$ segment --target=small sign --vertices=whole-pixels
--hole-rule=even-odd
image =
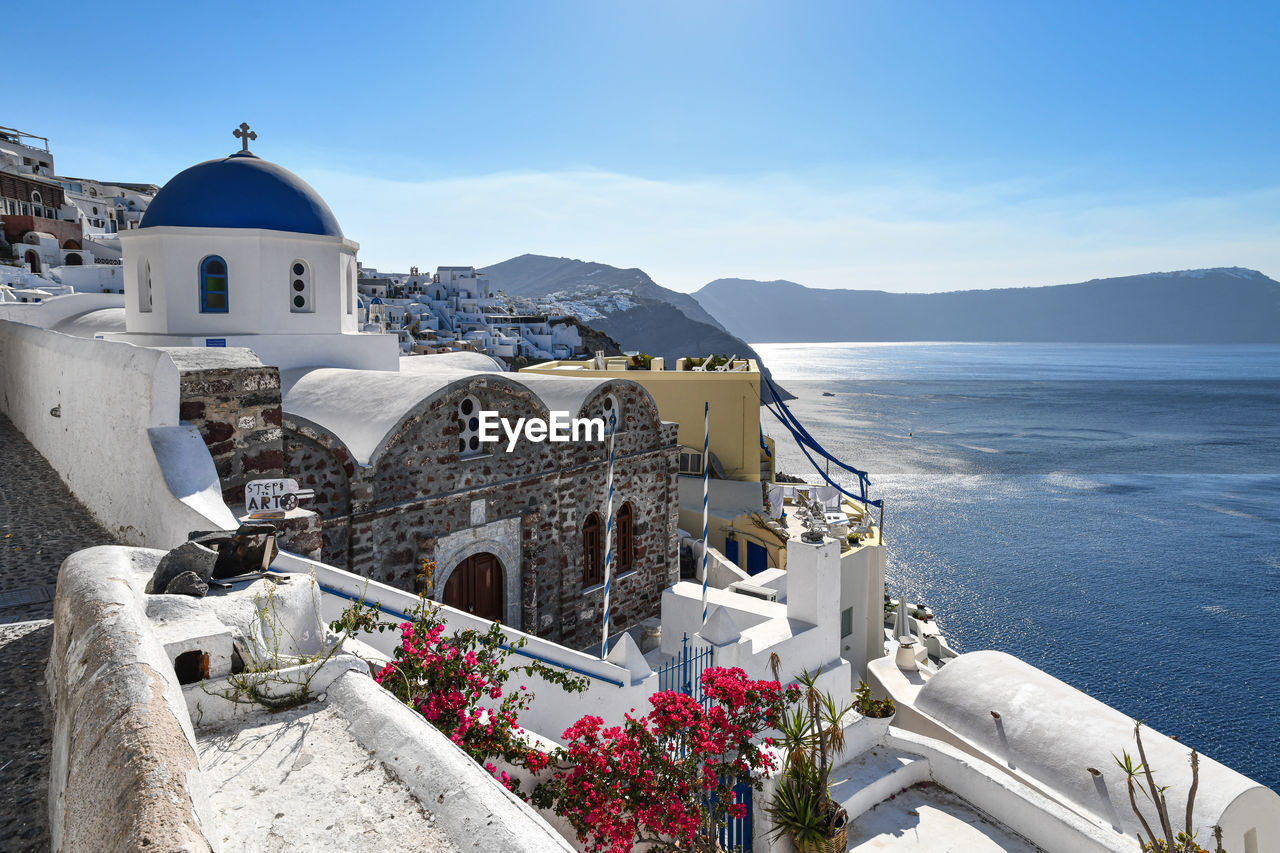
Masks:
[[[297,507],[299,500],[299,486],[297,481],[291,478],[252,480],[245,486],[245,503],[247,512],[251,518],[274,518],[283,517],[285,513]]]
[[[206,338],[206,347],[220,347],[225,348],[227,345],[225,338]]]

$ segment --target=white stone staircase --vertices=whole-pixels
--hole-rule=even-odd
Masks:
[[[894,747],[875,745],[843,762],[832,770],[830,778],[830,790],[832,798],[843,806],[852,821],[891,795],[920,782],[930,780],[929,762],[926,758]]]

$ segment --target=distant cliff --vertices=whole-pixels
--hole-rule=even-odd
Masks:
[[[717,320],[690,294],[670,290],[655,283],[647,273],[637,268],[623,269],[596,262],[586,262],[574,259],[525,254],[481,270],[488,275],[492,291],[503,290],[510,296],[543,297],[558,293],[571,294],[579,297],[622,291],[642,302],[660,301],[673,305],[692,320],[724,330]]]
[[[726,330],[692,295],[673,291],[658,285],[643,270],[618,268],[600,263],[527,254],[482,269],[489,279],[492,292],[503,291],[509,296],[543,299],[558,304],[563,311],[616,340],[623,350],[638,350],[654,356],[663,356],[672,367],[677,357],[721,354],[760,359],[745,341]]]
[[[1140,275],[1053,286],[922,294],[905,294],[858,290],[813,289],[788,281],[766,282],[724,278],[708,284],[695,294],[699,302],[732,333],[752,342],[887,341],[1095,342],[1121,343],[1280,343],[1280,284],[1257,271],[1238,267]]]

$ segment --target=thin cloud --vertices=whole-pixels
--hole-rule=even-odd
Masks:
[[[642,267],[662,285],[689,292],[718,277],[787,278],[813,287],[848,287],[916,292],[1061,283],[1158,270],[1237,265],[1280,273],[1280,187],[1220,197],[1130,199],[1044,193],[1030,180],[955,188],[912,179],[838,187],[774,174],[737,179],[655,180],[607,172],[507,173],[419,182],[403,182],[321,170],[306,173],[336,211],[347,234],[360,242],[363,263],[391,270],[451,264],[487,265],[526,252]]]

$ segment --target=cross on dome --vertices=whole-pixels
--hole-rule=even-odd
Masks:
[[[242,151],[248,153],[249,149],[248,145],[250,140],[257,140],[257,133],[250,130],[250,125],[242,122],[237,130],[233,130],[233,136],[242,140]]]

